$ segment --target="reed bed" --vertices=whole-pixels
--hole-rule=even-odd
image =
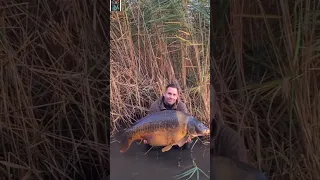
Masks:
[[[34,1],[2,1],[0,8],[0,37],[1,41],[0,48],[1,55],[0,66],[0,131],[1,135],[0,156],[0,179],[46,179],[104,179],[109,172],[108,147],[108,96],[109,71],[107,59],[108,54],[107,39],[107,23],[108,3],[100,1],[88,2],[82,0],[68,1]]]
[[[111,67],[110,78],[111,128],[113,132],[117,132],[120,128],[130,126],[131,123],[146,115],[151,104],[165,92],[165,86],[169,83],[177,83],[181,88],[181,100],[186,103],[190,113],[209,125],[210,105],[209,87],[210,79],[209,66],[210,68],[209,50],[210,46],[209,31],[209,20],[208,15],[209,9],[202,4],[197,5],[198,9],[188,10],[190,5],[187,1],[171,0],[165,0],[163,1],[133,1],[123,4],[123,12],[112,13],[110,23],[110,69]]]
[[[211,67],[211,71],[217,92],[219,110],[218,117],[238,131],[245,138],[252,164],[267,174],[270,180],[290,179],[295,180],[320,179],[320,167],[319,104],[320,100],[319,81],[319,13],[320,5],[319,1],[308,0],[296,1],[268,1],[244,0],[236,1],[223,1],[213,9],[214,33],[216,42]]]
[[[146,114],[151,103],[163,93],[165,85],[170,82],[178,82],[182,89],[181,98],[187,105],[192,114],[208,124],[210,112],[209,97],[210,67],[217,94],[219,110],[217,116],[239,132],[245,138],[251,163],[267,174],[271,180],[286,179],[320,179],[319,159],[320,155],[319,130],[319,53],[319,2],[311,0],[293,1],[259,1],[246,0],[223,2],[219,8],[213,10],[213,30],[215,38],[214,58],[210,59],[209,21],[207,9],[200,4],[193,4],[193,11],[188,11],[188,1],[144,1],[124,3],[124,12],[111,14],[110,39],[110,70],[106,60],[108,56],[106,19],[109,8],[108,4],[101,1],[88,2],[79,0],[50,2],[33,0],[29,2],[3,1],[0,10],[1,41],[0,82],[0,131],[1,135],[0,158],[0,177],[11,179],[104,179],[108,173],[108,138],[109,130],[115,133],[122,124],[128,125]],[[109,123],[108,98],[109,70],[110,72],[110,100],[111,110]]]

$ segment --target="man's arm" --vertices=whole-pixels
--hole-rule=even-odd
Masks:
[[[149,109],[148,115],[149,114],[151,114],[160,110],[158,110],[159,108],[157,106],[156,102],[155,102],[153,103],[152,103]]]
[[[180,101],[179,106],[177,110],[181,111],[185,113],[189,114],[186,104],[182,102],[181,103]]]

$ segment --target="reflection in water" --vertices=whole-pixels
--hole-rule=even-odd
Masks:
[[[153,148],[149,151],[144,147],[146,147],[142,142],[139,146],[138,142],[133,142],[128,151],[124,153],[120,153],[120,144],[116,141],[112,143],[110,148],[111,152],[110,157],[111,158],[110,171],[111,171],[110,180],[157,180],[166,180],[175,179],[173,177],[186,171],[194,167],[193,164],[193,158],[196,164],[206,175],[200,172],[199,173],[199,179],[204,180],[209,180],[208,176],[210,176],[210,154],[209,145],[203,145],[201,141],[195,141],[196,137],[193,142],[195,143],[192,149],[184,149],[177,147],[172,148],[170,151],[163,153],[161,152],[161,148]],[[193,173],[195,174],[189,180],[197,180],[197,173]],[[189,176],[181,179],[187,179],[190,175]]]

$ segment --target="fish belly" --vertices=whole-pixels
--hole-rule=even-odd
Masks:
[[[155,131],[147,134],[143,137],[142,138],[148,141],[148,145],[149,144],[152,146],[162,146],[173,145],[175,144],[186,135],[182,134],[184,133],[174,130],[157,130]]]

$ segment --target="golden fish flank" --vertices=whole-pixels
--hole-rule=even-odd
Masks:
[[[173,110],[168,110],[164,111],[158,112],[150,114],[134,123],[133,126],[128,129],[123,133],[123,137],[121,141],[121,148],[120,152],[125,152],[130,146],[133,141],[140,140],[145,140],[152,146],[166,146],[161,150],[164,152],[170,150],[172,146],[177,145],[181,147],[184,145],[188,138],[193,138],[199,136],[204,136],[210,134],[210,130],[203,123],[191,116],[182,112]]]

